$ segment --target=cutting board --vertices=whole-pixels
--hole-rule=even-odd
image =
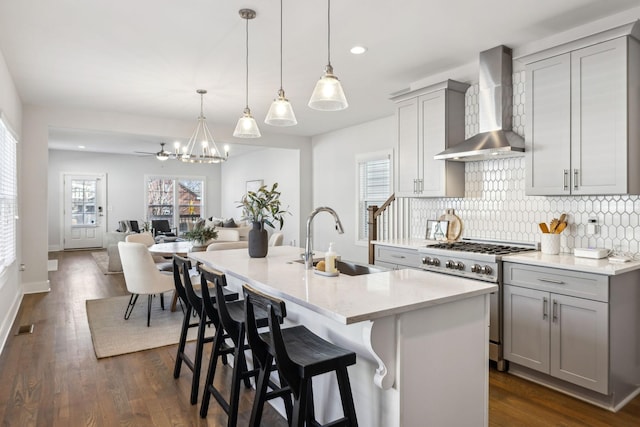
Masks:
[[[445,214],[440,216],[439,220],[444,220],[449,221],[448,227],[447,238],[448,241],[456,241],[460,236],[462,232],[462,222],[460,218],[455,214],[454,209],[447,209]]]

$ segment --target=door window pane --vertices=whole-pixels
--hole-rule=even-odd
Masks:
[[[71,192],[72,226],[77,226],[96,225],[96,195],[97,181],[93,180],[73,179],[71,183]]]

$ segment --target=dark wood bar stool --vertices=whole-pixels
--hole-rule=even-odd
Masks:
[[[348,375],[347,367],[356,363],[356,354],[333,344],[319,337],[302,325],[283,329],[279,326],[286,314],[285,302],[244,285],[247,337],[258,359],[262,358],[250,423],[250,427],[259,427],[263,408],[267,395],[266,383],[269,377],[271,361],[275,358],[280,374],[289,386],[294,400],[293,414],[289,421],[291,427],[302,427],[306,420],[307,426],[320,426],[315,419],[313,400],[312,377],[333,371],[336,372],[344,416],[340,419],[330,422],[327,426],[357,426],[357,419]],[[258,310],[267,312],[269,323],[269,332],[259,333],[258,329],[259,325],[254,315]]]
[[[183,307],[184,314],[174,370],[174,378],[179,378],[183,362],[193,372],[190,401],[191,405],[197,403],[199,385],[202,362],[202,356],[204,344],[213,341],[214,337],[205,338],[205,332],[208,326],[212,325],[218,330],[220,321],[216,318],[209,319],[203,311],[202,295],[193,286],[190,273],[192,265],[189,259],[173,255],[173,270],[175,289]],[[193,360],[185,351],[188,329],[198,327],[195,354]],[[224,298],[231,301],[238,300],[240,294],[224,289]],[[190,319],[195,316],[199,319],[196,323]]]
[[[226,279],[224,274],[201,265],[199,269],[201,274],[201,283],[204,311],[211,318],[218,318],[220,322],[214,338],[210,360],[200,412],[202,419],[207,416],[210,399],[212,395],[228,415],[228,427],[235,427],[237,423],[238,409],[241,381],[247,387],[251,387],[250,378],[257,375],[257,369],[247,369],[245,351],[250,348],[245,343],[245,325],[244,302],[238,301],[228,302],[221,298],[221,293],[226,285]],[[230,396],[228,401],[213,384],[218,357],[233,353],[233,364],[232,383],[230,389]],[[265,327],[268,323],[266,314],[263,310],[261,313],[256,313],[258,327]],[[211,282],[215,284],[216,298],[211,297],[206,282]],[[224,339],[225,335],[231,339],[233,346],[228,346]]]

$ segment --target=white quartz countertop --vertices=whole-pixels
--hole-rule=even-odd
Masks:
[[[396,270],[357,276],[349,276],[342,274],[336,277],[326,277],[305,269],[304,264],[292,261],[299,259],[302,249],[288,246],[270,247],[266,258],[250,258],[246,249],[190,253],[189,257],[237,278],[263,291],[300,305],[344,324],[366,321],[493,292],[499,290],[495,284],[451,276],[415,270]]]
[[[617,263],[609,262],[608,258],[599,259],[595,259],[575,257],[573,254],[548,255],[541,252],[525,252],[502,257],[503,261],[510,262],[569,270],[591,273],[606,275],[613,275],[622,274],[640,268],[640,261],[633,261],[622,263]]]

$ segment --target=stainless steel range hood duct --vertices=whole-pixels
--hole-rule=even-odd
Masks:
[[[524,155],[524,139],[520,136],[511,131],[512,127],[512,50],[502,45],[480,53],[479,70],[479,133],[474,136],[451,147],[434,156],[434,159],[457,161],[473,161],[520,156]]]

